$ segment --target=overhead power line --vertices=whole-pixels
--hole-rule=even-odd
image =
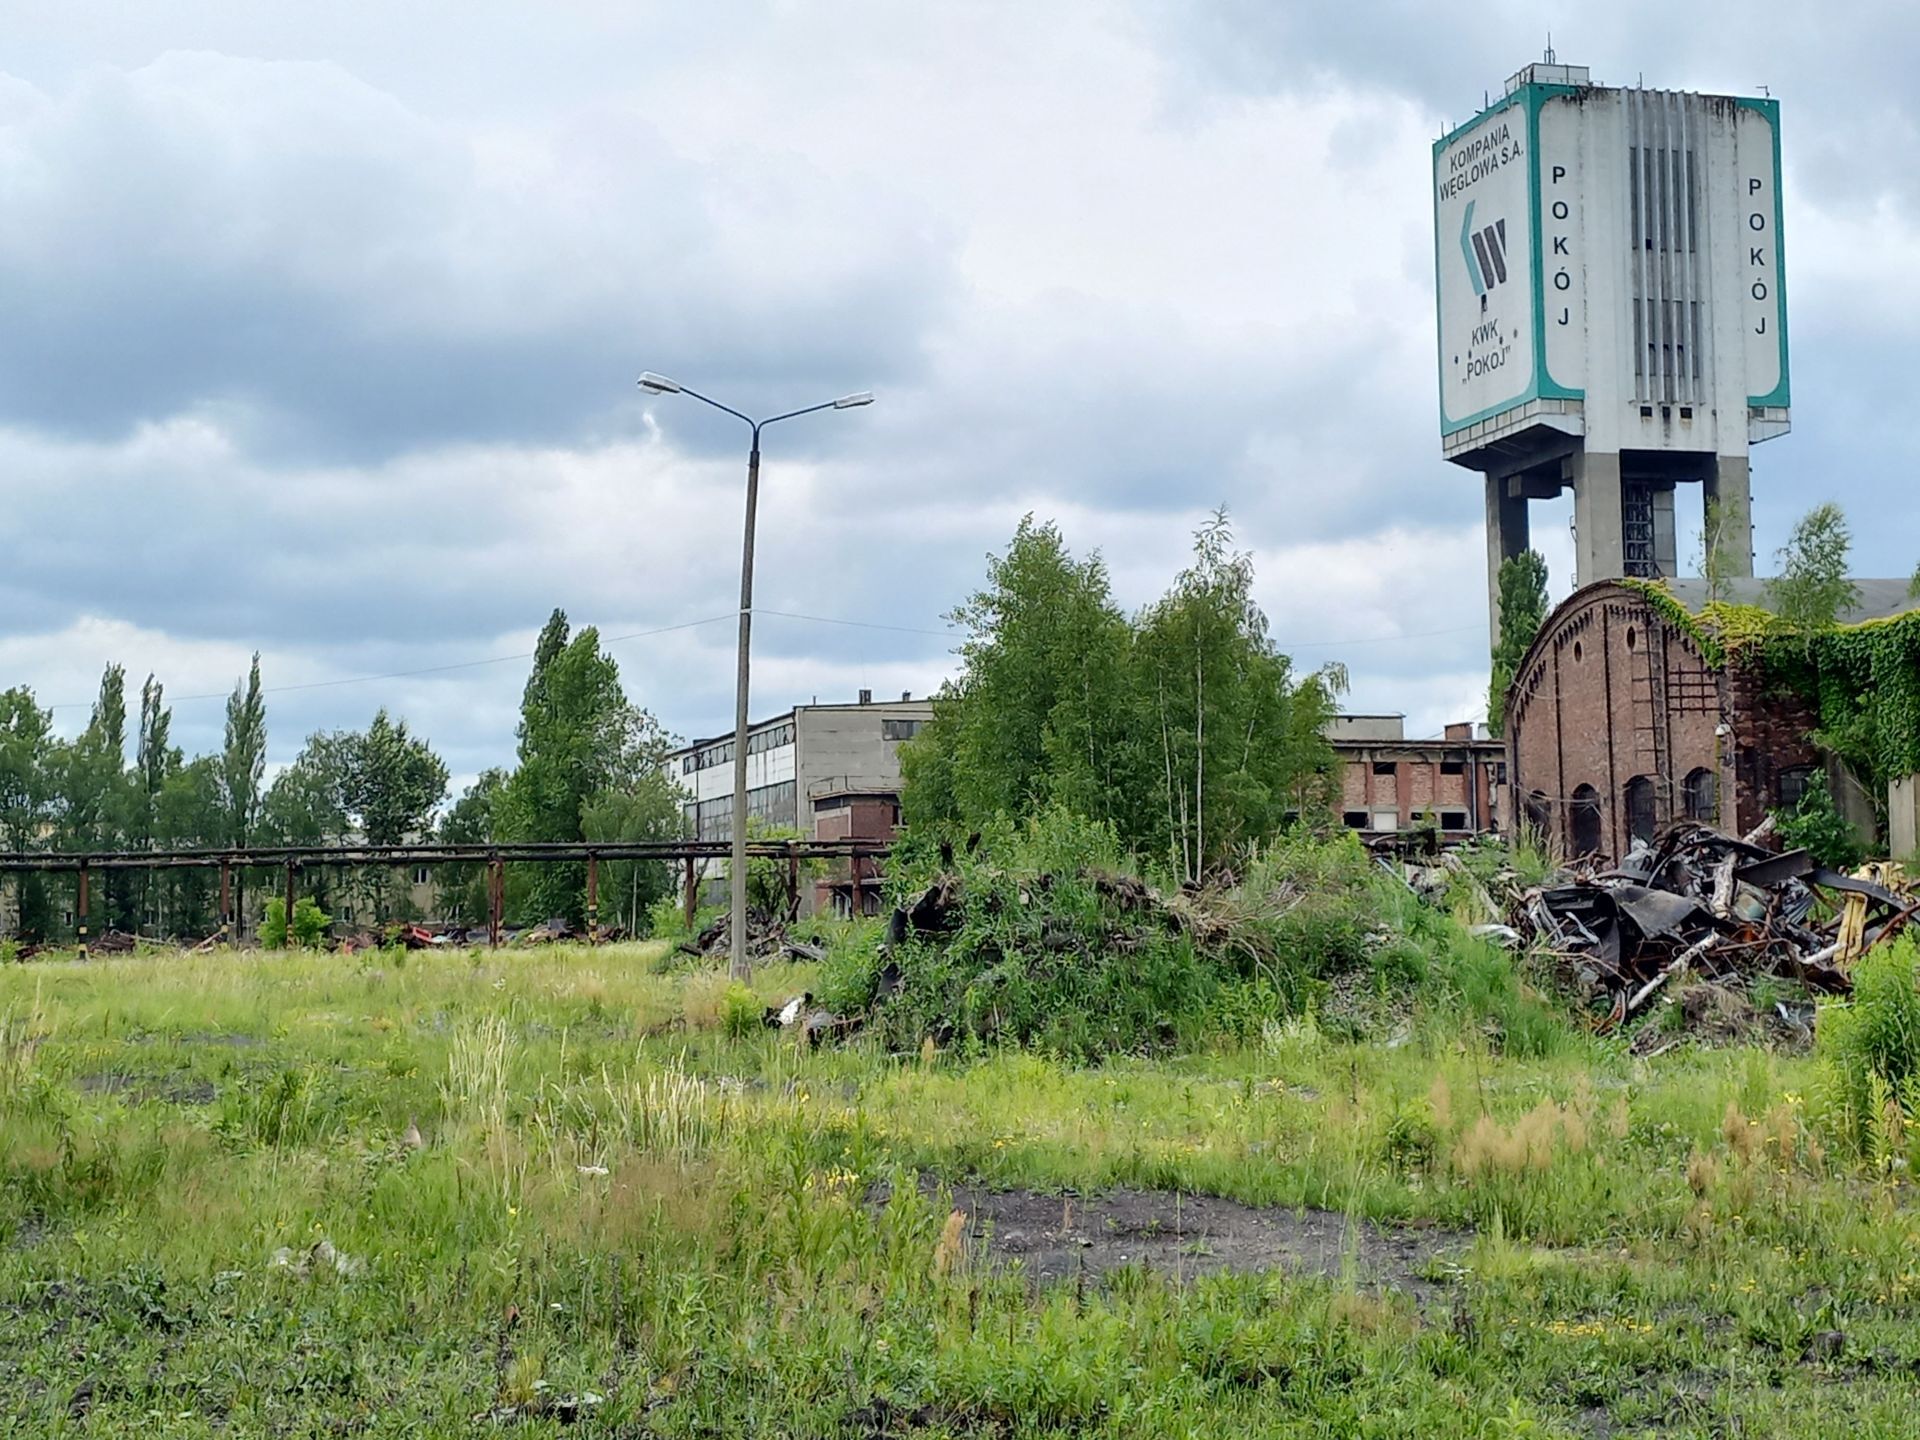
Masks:
[[[950,638],[958,632],[952,627],[940,630],[810,615],[755,607],[755,614],[840,626]]]

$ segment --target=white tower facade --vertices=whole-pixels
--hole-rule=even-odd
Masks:
[[[1752,574],[1748,449],[1789,429],[1789,376],[1777,101],[1593,85],[1585,67],[1544,63],[1517,72],[1502,99],[1436,143],[1433,150],[1441,431],[1444,457],[1486,477],[1490,591],[1501,560],[1528,547],[1526,503],[1574,490],[1577,584],[1619,576],[1676,574],[1676,487],[1698,482],[1704,499],[1720,501],[1720,555],[1729,573]]]

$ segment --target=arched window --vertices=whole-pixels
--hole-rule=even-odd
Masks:
[[[1781,808],[1794,808],[1804,796],[1814,767],[1802,765],[1783,768],[1776,777],[1776,803]]]
[[[1656,823],[1654,785],[1647,776],[1634,776],[1626,783],[1624,794],[1629,839],[1652,845]]]
[[[1683,793],[1686,818],[1690,820],[1712,824],[1718,821],[1717,775],[1709,767],[1699,767],[1685,776]]]
[[[1550,809],[1546,796],[1542,791],[1535,789],[1526,796],[1524,802],[1524,817],[1527,827],[1540,837],[1542,843],[1549,832],[1551,817]]]
[[[1576,856],[1592,854],[1600,850],[1602,826],[1600,796],[1593,786],[1583,783],[1573,793],[1569,810],[1569,831],[1572,853]]]

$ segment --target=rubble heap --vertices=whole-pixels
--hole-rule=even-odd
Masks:
[[[1614,869],[1595,862],[1576,866],[1514,896],[1507,919],[1519,938],[1556,955],[1575,982],[1598,1002],[1600,1030],[1614,1029],[1636,1013],[1672,978],[1688,969],[1714,983],[1744,982],[1765,974],[1791,979],[1823,993],[1850,992],[1849,966],[1865,949],[1906,925],[1920,909],[1920,899],[1865,876],[1847,875],[1822,867],[1806,849],[1775,853],[1761,843],[1771,835],[1771,821],[1742,839],[1690,821],[1670,827],[1651,847],[1638,846]]]

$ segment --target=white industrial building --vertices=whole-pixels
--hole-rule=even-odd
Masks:
[[[932,701],[903,696],[897,701],[876,701],[864,690],[855,704],[804,705],[753,725],[749,730],[747,768],[749,818],[813,837],[819,815],[844,806],[855,796],[886,796],[893,801],[896,818],[900,778],[898,747],[932,717]],[[701,840],[731,839],[734,737],[730,734],[693,743],[671,753],[667,762],[679,784],[689,793],[686,809],[688,835]]]

